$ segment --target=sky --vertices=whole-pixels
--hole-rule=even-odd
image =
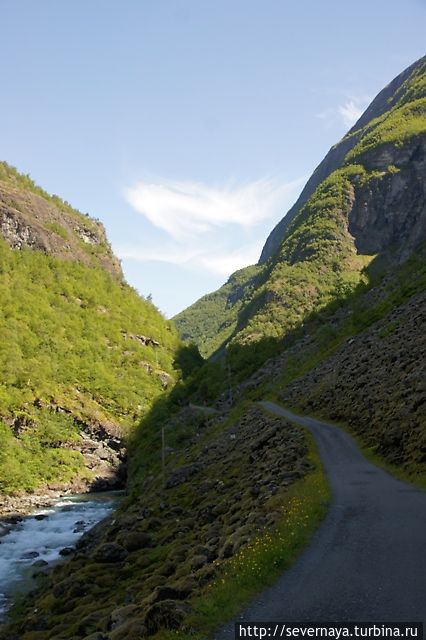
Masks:
[[[310,174],[331,146],[345,134],[373,98],[399,72],[426,53],[426,0],[292,0],[0,0],[1,40],[0,157],[27,174],[50,193],[54,193],[103,222],[115,253],[120,257],[126,280],[144,296],[151,294],[155,303],[168,318],[224,283],[233,271],[256,262],[269,232],[293,204]]]

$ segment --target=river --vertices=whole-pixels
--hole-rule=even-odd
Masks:
[[[65,497],[58,500],[50,507],[38,510],[24,518],[0,538],[0,622],[5,616],[15,595],[33,589],[39,580],[33,578],[33,573],[45,571],[48,567],[62,559],[60,551],[65,548],[71,548],[84,533],[112,512],[117,505],[121,492],[86,494]]]

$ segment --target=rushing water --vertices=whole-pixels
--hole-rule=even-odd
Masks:
[[[37,581],[32,577],[34,573],[42,571],[61,558],[60,551],[67,547],[72,547],[82,534],[108,515],[116,507],[119,496],[117,492],[109,493],[86,494],[62,498],[50,507],[35,512],[25,517],[4,536],[0,538],[0,620],[4,617],[14,595],[29,590],[37,585]]]

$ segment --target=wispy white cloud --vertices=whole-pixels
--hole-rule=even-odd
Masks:
[[[338,110],[339,114],[342,119],[344,124],[348,127],[352,127],[360,117],[363,113],[364,109],[352,100],[348,100],[345,104],[339,105]]]
[[[217,227],[233,224],[246,228],[253,227],[259,222],[272,216],[285,198],[294,192],[295,187],[300,186],[299,180],[280,185],[271,179],[261,179],[241,185],[216,188],[201,183],[177,181],[142,182],[125,189],[124,194],[129,204],[138,212],[143,215],[154,225],[176,239],[182,239],[186,237],[206,233]]]
[[[366,108],[371,100],[369,96],[364,95],[360,96],[350,96],[341,104],[336,107],[330,107],[318,113],[317,117],[324,121],[329,126],[338,123],[340,123],[349,128],[355,124]]]
[[[171,247],[164,249],[157,249],[129,246],[119,247],[117,251],[121,259],[131,259],[140,262],[163,262],[191,268],[202,269],[214,274],[226,277],[233,272],[250,264],[254,264],[258,260],[262,246],[262,242],[257,242],[239,248],[235,250],[228,250],[224,247],[219,248],[203,246],[196,250],[192,250],[186,247]]]
[[[120,258],[144,262],[164,262],[197,270],[201,269],[217,275],[227,276],[234,271],[257,261],[264,241],[275,221],[283,216],[295,199],[304,181],[304,178],[284,183],[266,178],[243,184],[214,187],[200,183],[165,180],[138,183],[124,190],[124,196],[133,209],[144,217],[155,227],[164,233],[155,234],[156,242],[148,246],[137,244],[115,248]]]
[[[199,263],[203,268],[209,271],[223,276],[227,276],[236,271],[250,264],[254,264],[258,261],[265,238],[258,242],[245,246],[233,251],[215,255],[207,254],[200,256]]]

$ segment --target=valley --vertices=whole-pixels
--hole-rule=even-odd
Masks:
[[[56,563],[58,547],[34,590],[16,599],[0,629],[1,640],[165,640],[233,637],[230,623],[243,613],[243,619],[380,620],[424,619],[424,552],[426,454],[425,387],[426,239],[426,58],[419,59],[382,90],[347,134],[333,147],[309,179],[297,202],[270,233],[258,263],[233,273],[225,284],[169,320],[127,284],[101,224],[47,193],[8,164],[0,164],[0,329],[0,512],[7,530],[0,542],[0,555],[20,532],[9,523],[36,523],[15,517],[60,496],[94,492],[96,505],[111,489],[125,491],[113,513],[110,502],[76,536],[66,537],[70,557]]]

